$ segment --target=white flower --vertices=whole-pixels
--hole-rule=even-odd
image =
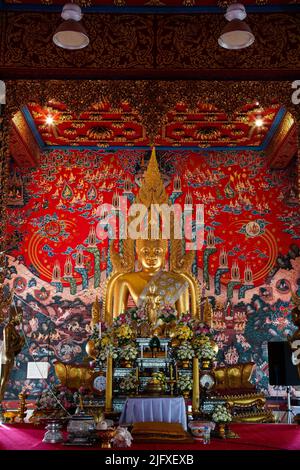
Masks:
[[[199,348],[198,353],[198,357],[202,359],[210,360],[214,360],[216,356],[216,353],[211,344],[209,341],[207,341]]]
[[[127,345],[122,348],[121,349],[120,354],[120,358],[126,360],[134,360],[136,359],[138,355],[138,351],[136,347],[129,344],[130,345]]]
[[[177,382],[177,386],[180,391],[188,391],[192,390],[193,386],[193,381],[191,377],[189,375],[185,374],[180,374]]]
[[[224,405],[216,405],[213,412],[212,417],[213,421],[216,422],[224,422],[224,423],[232,421],[232,415]]]
[[[190,343],[186,342],[184,342],[178,347],[177,354],[178,359],[183,360],[191,360],[195,355],[194,351]]]

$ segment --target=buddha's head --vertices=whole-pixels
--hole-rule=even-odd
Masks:
[[[156,240],[146,240],[138,239],[136,243],[137,255],[139,261],[142,267],[142,271],[155,272],[160,270],[164,267],[165,263],[165,259],[167,250],[167,240],[158,239]]]

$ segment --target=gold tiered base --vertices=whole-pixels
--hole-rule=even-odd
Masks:
[[[252,423],[266,423],[275,422],[275,419],[271,411],[266,408],[266,398],[263,394],[254,392],[253,393],[220,395],[217,397],[226,401],[228,407],[233,417],[233,422],[239,423],[243,422]]]

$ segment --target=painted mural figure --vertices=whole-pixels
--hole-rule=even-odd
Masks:
[[[20,324],[22,316],[22,311],[20,307],[16,307],[12,306],[10,310],[10,315],[9,320],[3,330],[3,340],[0,353],[0,404],[3,399],[5,391],[9,378],[12,368],[13,368],[16,356],[19,354],[23,347],[25,342],[24,337],[21,336],[17,330],[16,327]]]

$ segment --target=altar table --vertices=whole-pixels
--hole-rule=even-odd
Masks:
[[[121,424],[132,424],[136,422],[173,422],[180,423],[185,431],[187,428],[187,418],[185,402],[183,397],[137,397],[133,398],[128,398],[125,403],[119,422]]]

